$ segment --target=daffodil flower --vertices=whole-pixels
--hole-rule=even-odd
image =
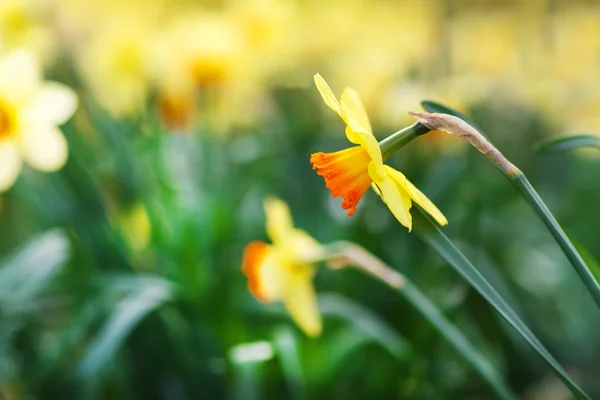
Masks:
[[[334,197],[343,197],[342,208],[348,210],[347,215],[351,216],[355,213],[357,205],[369,187],[373,186],[399,222],[410,230],[412,229],[412,218],[409,212],[413,201],[423,208],[441,225],[447,225],[447,220],[437,207],[400,172],[384,164],[381,150],[377,140],[374,136],[367,114],[357,92],[349,87],[344,90],[339,101],[323,78],[318,73],[314,78],[317,87],[326,104],[340,116],[346,124],[345,132],[349,141],[357,146],[332,153],[315,153],[311,155],[310,162],[319,175],[324,177],[326,185]]]
[[[10,188],[19,175],[23,162],[38,170],[52,172],[62,167],[66,163],[68,151],[67,144],[62,132],[56,127],[69,119],[76,109],[77,101],[75,93],[63,84],[42,80],[40,69],[33,55],[26,50],[15,50],[0,59],[0,193]]]
[[[315,273],[315,266],[310,263],[322,253],[319,243],[305,232],[294,227],[289,209],[283,201],[273,198],[265,200],[266,222],[266,231],[273,244],[269,244],[259,241],[252,242],[245,248],[242,270],[247,277],[249,290],[258,300],[267,303],[278,301],[282,301],[295,323],[309,336],[318,336],[322,328],[321,316],[318,310],[315,290],[313,284],[313,277]]]

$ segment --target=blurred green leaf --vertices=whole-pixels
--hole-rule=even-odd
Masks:
[[[445,235],[417,206],[413,214],[414,229],[424,241],[432,247],[453,267],[495,308],[497,312],[511,324],[520,334],[542,357],[571,391],[577,399],[590,399],[578,386],[521,319],[498,293],[460,251]]]
[[[5,306],[11,305],[22,307],[30,301],[44,289],[51,279],[55,277],[68,260],[70,251],[70,244],[63,231],[56,229],[39,235],[30,240],[10,256],[7,260],[3,261],[0,267],[0,305]]]
[[[391,354],[397,358],[401,359],[405,357],[410,348],[410,346],[406,340],[398,334],[376,314],[358,303],[337,294],[331,293],[319,293],[319,308],[323,314],[333,316],[344,319],[352,325],[370,340],[379,344]]]
[[[585,147],[592,148],[600,150],[600,137],[586,134],[576,135],[566,137],[552,138],[538,142],[534,148],[536,152],[545,153],[553,153],[564,152],[575,149]]]
[[[87,349],[79,366],[78,371],[83,378],[95,378],[107,361],[111,359],[120,347],[128,335],[144,317],[172,297],[174,291],[170,283],[164,280],[156,278],[151,280],[145,279],[141,281],[139,287],[130,293],[116,304],[113,311],[105,325]]]
[[[491,386],[500,399],[516,399],[516,397],[512,392],[505,384],[501,376],[497,372],[493,365],[479,352],[456,326],[450,322],[434,304],[415,286],[410,281],[406,280],[403,287],[398,290],[427,320],[472,366]]]
[[[299,354],[298,340],[295,332],[288,326],[281,326],[274,332],[273,344],[277,355],[281,365],[281,368],[288,384],[291,395],[290,397],[294,399],[301,399],[306,397],[306,385]]]

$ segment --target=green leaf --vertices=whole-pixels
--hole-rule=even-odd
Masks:
[[[324,315],[330,315],[339,317],[347,321],[370,340],[380,345],[395,357],[402,359],[410,347],[404,338],[399,335],[376,314],[359,304],[340,295],[332,293],[319,294],[319,308]]]
[[[600,151],[600,137],[591,135],[581,134],[583,135],[578,135],[556,138],[550,138],[537,143],[534,148],[536,152],[545,153],[554,153],[563,152],[583,147],[594,148]]]
[[[600,281],[600,264],[594,257],[581,243],[574,239],[572,235],[569,234],[568,236],[571,241],[576,249],[583,259],[588,266],[592,274],[597,281]]]
[[[300,359],[298,341],[295,331],[288,326],[281,326],[274,332],[273,344],[276,353],[280,362],[283,374],[288,384],[291,395],[290,397],[294,399],[301,399],[306,397],[306,385]]]
[[[415,286],[410,281],[406,280],[403,287],[398,290],[440,334],[445,339],[452,345],[457,352],[463,356],[480,375],[483,379],[487,381],[501,399],[515,399],[517,398],[505,384],[493,365],[479,352],[456,326],[450,322],[434,304]]]
[[[562,367],[553,357],[527,326],[499,294],[450,240],[445,235],[419,208],[415,206],[413,214],[413,226],[416,233],[427,243],[431,246],[485,298],[490,304],[542,357],[571,391],[577,399],[589,399],[582,389],[573,381]]]
[[[151,279],[143,278],[138,288],[128,294],[116,304],[112,313],[105,325],[86,351],[78,369],[80,376],[90,379],[95,378],[102,368],[115,354],[129,334],[144,317],[172,297],[174,290],[168,282],[157,278]]]
[[[69,258],[70,250],[70,244],[66,235],[63,231],[56,229],[39,235],[31,239],[0,264],[0,305],[7,307],[24,307],[36,297],[60,271]]]
[[[600,283],[597,281],[582,257],[577,251],[558,222],[544,202],[523,173],[519,170],[510,173],[501,167],[503,173],[520,192],[524,199],[538,215],[577,273],[599,308],[600,306]],[[431,101],[427,101],[422,104],[428,111],[445,112],[460,118],[474,127],[483,135],[480,129],[464,115],[450,108]]]

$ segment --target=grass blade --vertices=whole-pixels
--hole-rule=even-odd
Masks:
[[[320,292],[318,301],[320,311],[325,315],[329,315],[339,317],[347,321],[351,324],[360,332],[373,342],[377,343],[398,359],[402,359],[409,349],[410,346],[403,337],[399,336],[392,328],[383,321],[374,313],[365,307],[355,302],[340,295],[332,293],[321,294]]]
[[[275,331],[272,343],[279,360],[283,374],[288,384],[290,393],[290,398],[295,399],[302,399],[306,398],[306,386],[303,372],[299,354],[299,347],[297,338],[293,330],[288,326],[281,326]]]
[[[440,334],[444,338],[449,342],[452,347],[467,360],[485,381],[487,381],[501,399],[518,399],[506,385],[493,366],[488,361],[471,343],[455,325],[450,322],[434,304],[415,286],[407,280],[400,292]]]
[[[171,285],[166,282],[155,280],[154,282],[145,281],[143,286],[129,294],[118,303],[108,321],[89,347],[80,364],[78,372],[83,378],[95,378],[106,363],[118,350],[128,335],[142,319],[172,296],[173,292]]]
[[[348,261],[346,262],[356,267],[361,271],[384,283],[402,295],[474,369],[492,388],[500,399],[513,400],[517,398],[505,384],[495,369],[477,349],[451,321],[447,319],[439,309],[415,286],[405,277],[359,246],[352,243],[340,242],[333,245],[332,249],[338,248],[337,252]]]
[[[64,232],[60,230],[55,229],[34,237],[25,244],[0,265],[0,303],[22,306],[35,298],[58,273],[68,260],[70,253],[70,244]]]
[[[583,390],[571,379],[567,373],[548,351],[521,319],[471,263],[432,221],[427,218],[419,208],[415,207],[413,214],[413,226],[416,233],[427,243],[431,246],[475,288],[494,308],[543,358],[570,390],[577,399],[590,399]]]
[[[600,137],[592,135],[581,134],[583,135],[576,135],[564,137],[547,139],[536,144],[535,151],[542,153],[558,153],[584,147],[592,148],[600,150]]]

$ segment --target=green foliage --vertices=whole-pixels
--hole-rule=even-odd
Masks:
[[[262,199],[273,193],[289,203],[297,225],[324,243],[343,239],[357,242],[409,277],[496,369],[519,397],[557,385],[537,354],[424,242],[398,225],[376,195],[367,192],[353,218],[347,218],[308,163],[310,152],[340,150],[348,145],[338,121],[328,116],[315,90],[281,89],[276,92],[278,116],[267,125],[218,136],[208,124],[189,134],[167,132],[150,114],[138,120],[113,120],[91,104],[84,104],[79,119],[63,127],[70,145],[70,160],[62,171],[48,175],[25,169],[15,187],[2,197],[0,253],[5,261],[0,268],[0,385],[3,396],[46,398],[239,398],[380,398],[488,398],[491,393],[485,382],[415,309],[392,291],[354,271],[319,270],[316,279],[317,290],[351,301],[336,312],[329,294],[320,300],[325,316],[323,336],[313,340],[302,335],[278,306],[260,304],[249,295],[239,263],[246,243],[265,238]],[[593,399],[600,391],[597,380],[600,319],[593,304],[543,228],[505,180],[474,151],[428,134],[392,155],[388,162],[400,170],[439,206],[451,222],[444,230],[479,268],[483,255],[510,298],[529,327]],[[486,101],[468,112],[528,175],[560,219],[595,259],[600,257],[597,241],[600,159],[566,154],[538,157],[531,152],[532,145],[554,130],[532,110],[520,108],[507,120],[504,109]],[[238,365],[229,356],[231,348],[254,342],[269,342],[274,356],[265,360]],[[20,258],[14,250],[41,232],[50,232],[38,251],[25,248],[31,259]],[[142,205],[151,228],[145,242],[135,222],[129,215]],[[401,127],[374,126],[379,139]],[[10,260],[21,260],[17,272]],[[483,269],[486,280],[495,283]]]

